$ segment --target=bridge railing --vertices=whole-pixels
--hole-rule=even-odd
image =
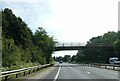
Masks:
[[[74,43],[70,42],[72,43],[58,43],[54,46],[59,47],[73,46],[85,46],[87,44],[83,43]]]
[[[59,47],[65,47],[70,46],[70,47],[74,46],[72,47],[76,46],[80,46],[93,47],[98,46],[96,47],[100,46],[98,47],[104,46],[108,47],[113,46],[112,44],[100,43],[96,44],[98,43],[94,44],[88,44],[88,45],[85,43],[80,42],[76,43],[74,42],[70,42],[72,43],[56,43],[56,45],[54,46]]]

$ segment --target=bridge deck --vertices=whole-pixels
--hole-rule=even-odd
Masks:
[[[74,50],[87,49],[111,49],[109,50],[113,49],[113,46],[57,46],[54,50],[54,51],[67,50]]]

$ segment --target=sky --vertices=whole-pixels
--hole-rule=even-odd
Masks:
[[[85,43],[88,41],[93,37],[95,37],[103,34],[108,32],[109,31],[118,31],[118,4],[119,0],[24,0],[16,1],[18,0],[1,0],[0,3],[0,9],[8,8],[12,9],[14,14],[17,16],[21,17],[28,25],[33,32],[35,32],[38,27],[42,27],[47,31],[50,36],[54,36],[54,39],[58,41],[59,42],[64,43],[62,42],[69,43],[73,42],[78,43]],[[77,51],[57,51],[59,52],[54,52],[53,56],[76,55]]]

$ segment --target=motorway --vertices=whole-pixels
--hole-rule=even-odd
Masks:
[[[119,72],[117,71],[106,69],[97,68],[95,67],[83,66],[76,64],[63,63],[61,64],[57,64],[56,66],[52,67],[48,70],[47,71],[36,75],[28,79],[31,80],[29,79],[34,79],[34,81],[35,81],[36,78],[36,81],[39,81],[41,79],[45,79],[49,81],[62,81],[60,80],[65,81],[63,80],[67,81],[65,80],[72,81],[119,81],[118,78]]]

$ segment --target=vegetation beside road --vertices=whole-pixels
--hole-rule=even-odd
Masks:
[[[54,37],[49,36],[45,30],[41,27],[38,28],[35,33],[32,33],[32,32],[28,26],[25,21],[24,21],[19,17],[15,16],[11,9],[5,8],[5,9],[0,11],[1,13],[2,11],[2,47],[2,61],[3,71],[7,70],[11,70],[23,68],[42,64],[40,65],[51,63],[53,61],[52,57],[51,53],[52,54],[54,48],[55,42],[53,38]]]
[[[76,62],[80,63],[80,62],[95,63],[109,63],[109,58],[112,57],[119,57],[120,60],[120,53],[118,53],[120,49],[120,44],[118,45],[119,44],[115,44],[117,43],[115,42],[120,43],[118,40],[120,39],[118,38],[120,34],[118,33],[120,32],[115,32],[111,31],[111,32],[106,33],[105,32],[103,36],[99,36],[91,38],[87,43],[87,45],[92,46],[90,45],[95,45],[93,46],[98,45],[105,45],[103,46],[107,45],[111,45],[115,48],[113,50],[107,49],[96,49],[98,48],[91,50],[92,49],[87,49],[79,50],[76,56]]]

